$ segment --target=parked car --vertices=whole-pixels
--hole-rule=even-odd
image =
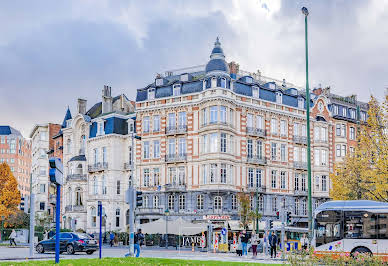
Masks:
[[[66,252],[68,254],[73,254],[76,252],[85,252],[90,255],[94,253],[98,249],[97,241],[86,234],[82,233],[66,232],[62,232],[64,233],[60,233],[60,253]],[[55,251],[56,236],[53,236],[52,238],[45,240],[40,241],[36,246],[36,250],[38,253],[42,253],[51,251]]]

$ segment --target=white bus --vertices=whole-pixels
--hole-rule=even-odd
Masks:
[[[356,200],[352,201],[329,201],[320,205],[314,212],[314,233],[312,243],[317,254],[327,254],[346,253],[352,255],[359,253],[367,253],[380,256],[388,256],[388,203],[364,200]]]

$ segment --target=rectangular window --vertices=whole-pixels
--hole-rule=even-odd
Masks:
[[[227,177],[226,164],[221,164],[220,173],[221,183],[226,184],[227,182]]]
[[[216,106],[211,106],[210,109],[210,123],[216,123],[218,120],[218,107]]]
[[[276,160],[277,158],[277,144],[275,143],[271,143],[271,160]]]
[[[143,146],[143,155],[144,159],[149,159],[149,141],[144,141]]]
[[[150,128],[150,120],[148,116],[147,116],[143,118],[143,131],[144,133],[148,133]]]
[[[286,187],[286,172],[282,171],[281,170],[280,177],[280,187],[281,189],[285,189]]]
[[[314,151],[314,156],[315,166],[320,166],[320,160],[319,162],[320,157],[319,159],[320,150],[316,149]]]
[[[347,117],[347,108],[346,107],[342,107],[342,115],[343,117]]]
[[[257,143],[257,157],[258,159],[262,159],[263,157],[263,146],[262,141],[258,140]]]
[[[256,186],[258,187],[262,187],[262,170],[260,169],[256,169]]]
[[[97,164],[98,162],[98,149],[96,148],[93,150],[94,154],[94,164]]]
[[[178,115],[178,128],[182,128],[186,127],[187,123],[186,118],[186,112],[179,112]]]
[[[160,184],[160,173],[159,168],[155,168],[153,169],[154,181],[154,186],[159,186]]]
[[[287,124],[285,120],[281,120],[280,123],[280,132],[281,136],[287,136]]]
[[[176,168],[174,167],[170,167],[168,173],[168,183],[170,184],[174,184],[174,186],[177,182],[176,175]]]
[[[206,125],[207,125],[208,121],[208,117],[207,108],[203,108],[205,109],[202,109],[202,121],[203,123],[201,124]]]
[[[184,138],[180,138],[179,141],[179,146],[178,148],[179,156],[185,156],[186,154],[186,139]]]
[[[295,173],[294,180],[294,189],[295,191],[299,191],[299,174],[297,173]]]
[[[299,199],[296,198],[294,201],[294,213],[295,215],[299,215]]]
[[[294,147],[294,159],[293,157],[294,161],[300,161],[300,157],[299,148],[298,147]]]
[[[208,135],[203,135],[202,140],[203,147],[202,148],[203,153],[205,153],[209,152],[208,137]]]
[[[346,156],[346,145],[342,145],[341,155],[342,157]]]
[[[159,115],[155,115],[153,118],[153,131],[155,132],[159,132],[160,130],[160,117]]]
[[[160,141],[158,140],[154,140],[153,143],[153,158],[159,158],[160,156]]]
[[[175,139],[169,139],[168,148],[168,154],[171,155],[175,155],[176,150],[175,147],[176,142]]]
[[[207,184],[208,169],[208,165],[202,165],[203,180],[203,184]]]
[[[327,191],[327,176],[322,176],[322,180],[321,178],[322,184],[322,191]]]
[[[301,189],[302,191],[306,191],[306,174],[301,174]]]
[[[254,170],[253,168],[249,168],[248,171],[248,187],[252,188],[253,186],[254,188]]]
[[[108,148],[104,147],[102,149],[102,155],[103,159],[102,157],[102,162],[105,163],[107,162],[107,149]]]
[[[248,158],[252,158],[253,156],[253,150],[252,139],[248,139],[247,142],[247,156]]]
[[[230,120],[229,121],[231,126],[234,126],[234,113],[233,109],[230,109],[229,116],[230,116]]]
[[[272,199],[272,210],[273,212],[277,212],[278,208],[277,207],[277,199],[278,198],[274,197]]]
[[[252,89],[252,96],[255,98],[259,98],[259,91],[258,87],[253,86]]]
[[[119,195],[121,191],[120,182],[120,180],[117,180],[116,188],[116,192],[118,196]]]
[[[211,164],[210,171],[210,183],[215,183],[216,181],[216,180],[217,164]]]
[[[40,202],[40,210],[43,211],[45,210],[45,202]]]
[[[281,144],[281,161],[284,161],[282,162],[286,161],[286,144]]]
[[[277,186],[277,179],[276,181],[277,177],[277,172],[276,170],[272,170],[271,173],[271,186],[272,188],[276,188]]]
[[[176,118],[175,113],[169,113],[168,116],[168,128],[171,129],[175,129],[176,127]]]
[[[271,133],[276,135],[278,131],[277,119],[273,118],[271,120]]]
[[[347,125],[343,124],[341,126],[341,135],[342,137],[346,137],[346,126]]]
[[[143,185],[146,187],[149,187],[150,185],[150,173],[148,168],[146,169],[144,169],[143,181]]]
[[[334,115],[338,115],[338,106],[337,105],[333,105],[333,111]]]
[[[294,129],[293,127],[294,132],[295,137],[296,136],[300,136],[299,127],[299,123],[294,123]]]
[[[336,157],[341,157],[341,146],[342,145],[338,144],[336,146]]]
[[[248,113],[247,116],[247,128],[253,128],[253,114]]]
[[[46,192],[45,189],[45,184],[40,184],[40,193],[45,193]]]
[[[319,139],[320,141],[320,127],[315,127],[314,130],[314,140],[318,141]]]
[[[351,140],[355,140],[355,128],[354,127],[350,127],[350,138]]]
[[[321,140],[323,141],[327,141],[327,128],[323,127],[321,129]]]
[[[41,132],[40,135],[40,140],[44,140],[42,141],[46,140],[46,134],[47,136],[46,132]]]
[[[174,85],[173,86],[173,96],[179,96],[181,93],[181,86],[180,84],[176,84]]]
[[[305,137],[307,136],[307,129],[306,124],[302,124],[301,126],[302,132],[302,136]]]
[[[322,166],[326,166],[327,164],[327,151],[325,150],[321,150],[321,164]]]
[[[342,125],[338,124],[336,126],[336,136],[341,136],[341,126]]]
[[[263,117],[259,115],[256,117],[256,127],[259,129],[264,129]]]
[[[221,152],[227,152],[227,140],[226,133],[221,133]]]
[[[307,153],[306,148],[302,148],[301,156],[302,155],[301,157],[303,158],[301,158],[303,163],[307,162]]]
[[[228,122],[226,120],[226,107],[224,106],[220,106],[220,122],[224,123]]]
[[[218,150],[218,135],[217,133],[213,133],[211,134],[210,135],[210,152],[217,152]]]

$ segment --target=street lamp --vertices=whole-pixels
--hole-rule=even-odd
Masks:
[[[308,68],[308,37],[307,39],[308,33],[307,18],[309,14],[308,9],[304,6],[301,10],[305,18],[305,49],[306,71],[306,105],[307,127],[307,156],[308,178],[308,220],[309,238],[310,244],[312,237],[312,200],[311,179],[311,151],[310,128],[310,93],[309,89]]]
[[[165,210],[166,222],[166,249],[168,249],[168,220],[169,210],[167,209]]]

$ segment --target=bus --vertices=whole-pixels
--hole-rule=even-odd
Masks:
[[[352,201],[329,201],[320,205],[314,212],[314,223],[313,221],[314,231],[312,244],[315,249],[316,254],[339,254],[344,253],[354,256],[359,253],[369,253],[367,254],[388,257],[388,203],[366,200],[354,200]]]

